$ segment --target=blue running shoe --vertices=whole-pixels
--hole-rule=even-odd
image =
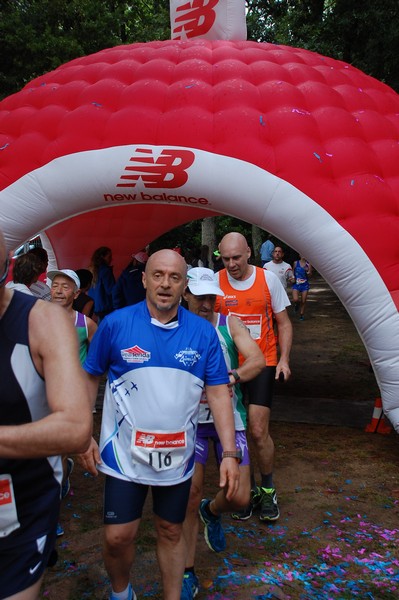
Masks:
[[[73,459],[69,457],[67,460],[66,475],[64,483],[62,484],[61,493],[61,499],[65,498],[68,494],[70,490],[70,480],[69,478],[72,472],[74,467],[74,463]]]
[[[61,524],[59,523],[58,522],[56,532],[56,536],[59,537],[63,536],[65,532]]]
[[[135,593],[130,583],[129,585],[128,596],[128,600],[137,600],[136,594]],[[109,600],[116,600],[115,596],[111,593]]]
[[[206,507],[210,505],[210,500],[204,499],[200,502],[199,513],[200,518],[204,525],[204,536],[207,544],[210,549],[215,552],[220,552],[226,549],[226,541],[224,532],[221,523],[221,517],[209,516],[208,511],[206,511]]]
[[[180,600],[193,600],[198,593],[199,589],[199,582],[198,578],[193,572],[188,572],[184,574],[182,587],[181,598]]]

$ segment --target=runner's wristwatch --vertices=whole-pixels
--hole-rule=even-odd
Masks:
[[[233,451],[223,451],[222,454],[222,459],[230,457],[233,458],[237,459],[238,463],[240,464],[242,461],[242,451],[241,449],[237,449]]]
[[[241,380],[240,376],[235,369],[234,369],[229,372],[229,376],[231,374],[237,383]]]

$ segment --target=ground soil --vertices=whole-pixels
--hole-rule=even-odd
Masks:
[[[215,554],[208,549],[201,534],[198,540],[196,570],[201,582],[198,600],[235,599],[349,599],[357,597],[378,600],[399,598],[399,535],[398,524],[399,502],[398,447],[396,434],[366,433],[354,418],[345,422],[348,406],[356,405],[367,422],[371,422],[370,406],[379,393],[364,347],[345,309],[324,281],[316,274],[313,280],[304,322],[300,322],[293,310],[294,340],[292,355],[292,380],[276,388],[278,403],[285,406],[278,420],[273,420],[271,428],[276,448],[275,482],[278,491],[281,517],[274,525],[261,524],[256,513],[247,522],[234,522],[228,514],[223,519],[228,541],[226,552]],[[101,558],[101,523],[102,481],[89,476],[76,464],[71,480],[72,492],[63,502],[61,516],[65,534],[58,542],[58,564],[47,571],[40,596],[52,600],[107,599],[109,586]],[[138,598],[162,599],[150,509],[147,505],[142,524],[136,563],[132,579]],[[294,404],[304,407],[308,399],[313,400],[310,419],[295,419]],[[206,494],[210,497],[216,488],[217,474],[214,465],[210,465],[207,474]],[[330,401],[331,425],[324,425],[320,409],[324,400]],[[101,400],[94,416],[96,433],[101,419]]]

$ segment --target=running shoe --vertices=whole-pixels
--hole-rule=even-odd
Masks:
[[[199,582],[198,578],[194,573],[190,572],[186,572],[184,575],[183,580],[181,596],[181,600],[193,600],[198,593],[199,589]]]
[[[278,519],[280,515],[279,509],[278,507],[276,490],[273,488],[267,488],[261,487],[261,510],[259,518],[262,521],[274,521]]]
[[[200,502],[199,513],[200,518],[204,525],[204,536],[207,544],[210,549],[215,552],[220,552],[226,549],[226,541],[224,532],[222,526],[220,516],[209,516],[208,512],[205,508],[210,505],[210,500],[204,499]]]
[[[56,536],[59,537],[63,536],[65,532],[61,524],[59,523],[57,523]]]
[[[67,460],[66,475],[63,485],[62,483],[61,494],[61,499],[65,498],[68,494],[70,490],[71,485],[70,484],[70,479],[69,479],[74,467],[74,462],[72,458],[68,457]]]
[[[129,591],[128,600],[137,600],[136,594],[132,588],[131,584],[129,584]],[[110,597],[109,595],[109,600],[116,600],[116,597],[111,593]]]
[[[250,501],[248,505],[243,509],[235,512],[231,514],[231,517],[236,520],[244,521],[249,519],[252,515],[253,511],[260,507],[261,499],[261,492],[260,487],[256,486],[251,489],[250,496]]]

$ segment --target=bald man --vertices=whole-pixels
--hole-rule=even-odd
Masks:
[[[286,308],[290,303],[284,288],[276,275],[272,272],[249,264],[251,251],[244,236],[237,232],[231,232],[223,237],[218,248],[225,268],[218,273],[218,282],[225,295],[222,299],[218,298],[215,310],[223,313],[236,315],[247,325],[253,339],[257,342],[265,357],[266,366],[258,376],[246,384],[248,407],[248,431],[261,477],[260,486],[256,485],[254,473],[252,479],[251,501],[247,508],[232,514],[235,519],[244,520],[250,518],[255,508],[260,508],[260,520],[267,522],[279,519],[279,511],[276,491],[273,479],[274,444],[269,432],[269,428],[274,380],[282,377],[286,380],[290,377],[289,358],[292,341],[292,326]],[[274,320],[277,325],[280,357],[277,356],[276,338],[273,327]]]
[[[157,554],[163,585],[163,599],[180,600],[185,563],[186,548],[182,531],[194,467],[195,441],[201,396],[204,388],[225,453],[220,469],[220,486],[226,489],[226,497],[231,500],[237,492],[239,479],[233,411],[228,388],[229,378],[217,334],[212,324],[182,308],[179,303],[187,282],[187,266],[182,256],[172,250],[162,250],[149,257],[143,277],[146,299],[140,303],[118,310],[103,319],[93,339],[84,366],[90,377],[94,403],[99,379],[104,372],[108,373],[104,404],[101,436],[99,450],[93,439],[91,448],[82,458],[84,467],[95,475],[99,469],[105,476],[104,515],[104,562],[112,584],[110,600],[132,600],[136,597],[129,580],[135,553],[135,544],[148,488],[152,488],[154,520],[157,536]]]
[[[8,269],[8,261],[4,238],[0,231],[0,498],[0,598],[17,598],[21,600],[37,600],[44,572],[54,548],[61,492],[61,454],[84,452],[89,445],[92,427],[92,417],[85,376],[78,359],[77,337],[71,321],[62,309],[29,295],[4,287]]]

